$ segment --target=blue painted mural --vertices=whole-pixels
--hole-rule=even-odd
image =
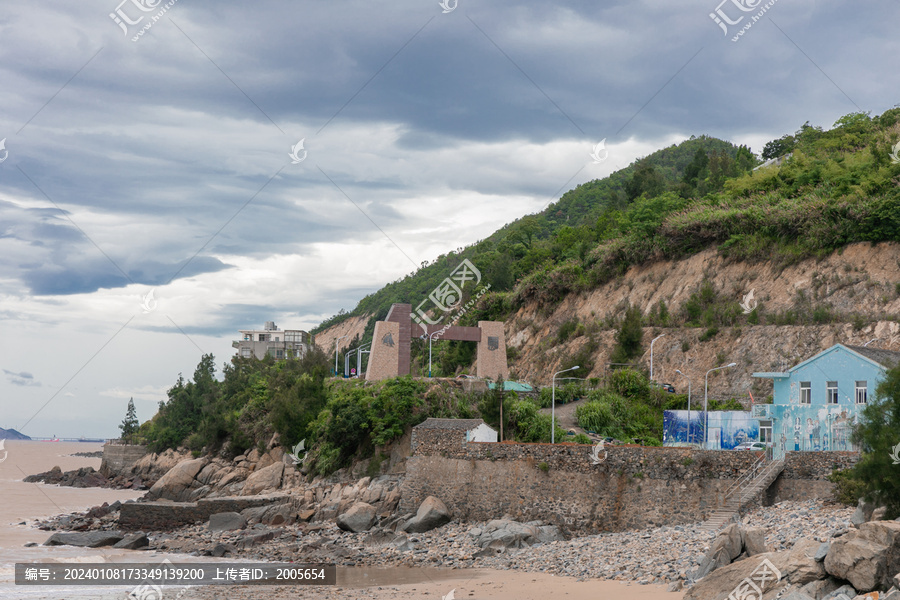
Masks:
[[[708,413],[709,449],[732,449],[741,443],[747,441],[759,441],[759,421],[753,418],[749,411],[712,411]],[[666,410],[664,414],[664,446],[676,446],[694,443],[699,445],[703,443],[704,411],[690,411],[690,422],[687,410]]]

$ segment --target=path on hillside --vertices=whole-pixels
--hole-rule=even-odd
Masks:
[[[578,426],[576,416],[576,409],[589,400],[585,398],[566,404],[557,404],[555,410],[556,425],[566,430],[573,430],[577,433],[582,433],[592,438],[597,437],[587,433],[587,431]],[[540,409],[540,413],[549,415],[551,412],[551,407]]]

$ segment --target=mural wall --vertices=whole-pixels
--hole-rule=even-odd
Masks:
[[[856,447],[851,442],[851,431],[857,420],[856,411],[848,410],[848,406],[836,405],[825,406],[790,404],[792,405],[774,405],[770,407],[773,427],[773,438],[776,455],[782,455],[787,451],[855,451]]]
[[[710,449],[732,449],[744,441],[759,441],[759,421],[752,418],[750,411],[710,411],[708,422],[710,434]],[[676,410],[674,411],[664,411],[664,446],[675,446],[690,443],[703,444],[704,415],[702,411],[690,411],[690,421],[688,421],[688,410]]]

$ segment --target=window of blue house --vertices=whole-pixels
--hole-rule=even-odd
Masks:
[[[867,404],[867,381],[856,381],[855,396],[857,404]]]
[[[811,382],[800,382],[800,404],[811,404]]]
[[[828,381],[827,384],[826,395],[828,404],[838,404],[838,385],[836,381]]]

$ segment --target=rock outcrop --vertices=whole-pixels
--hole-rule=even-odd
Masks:
[[[202,487],[201,483],[195,479],[209,461],[206,457],[181,462],[175,465],[158,480],[149,491],[147,495],[149,499],[165,499],[184,502],[192,500],[192,492]]]
[[[893,585],[892,578],[900,572],[900,522],[892,521],[874,521],[861,524],[857,530],[839,538],[833,542],[824,560],[824,568],[831,576],[848,581],[860,592],[866,592],[878,589],[887,589]]]

